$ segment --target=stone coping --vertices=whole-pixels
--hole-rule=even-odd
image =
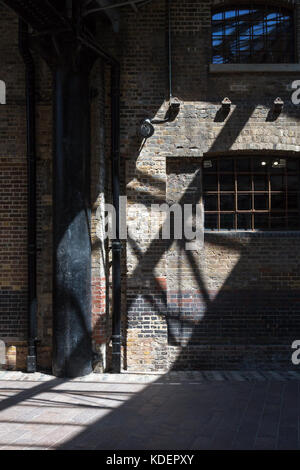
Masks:
[[[283,64],[209,64],[209,72],[212,73],[289,73],[293,72],[298,73],[300,72],[300,64],[296,63],[288,64],[287,62],[286,64],[282,63]]]

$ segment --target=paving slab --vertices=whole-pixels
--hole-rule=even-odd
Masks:
[[[18,372],[1,371],[0,376],[0,449],[27,450],[83,449],[124,450],[139,449],[143,450],[246,449],[300,449],[300,374],[294,371],[175,371],[171,373],[145,374],[124,373],[118,374],[96,374],[74,379],[58,379],[50,375],[41,373],[29,374]]]

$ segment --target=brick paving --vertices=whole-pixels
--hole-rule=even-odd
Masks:
[[[293,371],[285,372],[266,371],[262,372],[213,371],[207,372],[192,372],[171,372],[164,374],[93,374],[77,379],[58,379],[46,374],[27,374],[19,372],[0,372],[0,449],[95,449],[118,450],[149,449],[153,450],[202,449],[300,449],[300,372]]]

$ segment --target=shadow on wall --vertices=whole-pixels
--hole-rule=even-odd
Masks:
[[[136,266],[128,280],[128,320],[129,330],[139,330],[141,342],[145,337],[151,350],[151,336],[154,343],[159,335],[165,345],[160,347],[174,369],[214,369],[218,368],[237,369],[268,369],[293,368],[291,361],[291,344],[300,334],[300,317],[299,290],[300,286],[298,254],[300,247],[300,238],[298,232],[245,233],[230,233],[206,234],[204,252],[185,251],[185,240],[175,242],[178,246],[174,247],[174,240],[152,240],[146,251],[141,249],[136,241],[131,238],[127,241],[137,261]],[[197,173],[185,189],[179,200],[180,204],[191,203],[191,193],[196,201],[202,196]],[[157,278],[156,267],[169,256],[171,249],[171,262],[165,270],[167,278],[167,287]],[[168,322],[168,332],[153,324],[143,329],[143,320],[147,326],[151,315],[157,315]],[[161,195],[156,198],[142,191],[137,194],[146,206],[152,202],[161,203]],[[162,227],[157,238],[162,238]],[[172,262],[178,265],[170,269]],[[187,158],[182,167],[187,167]],[[158,360],[153,354],[151,360]]]
[[[207,259],[202,263],[197,262],[193,253],[186,254],[199,288],[195,290],[187,289],[179,295],[180,299],[177,306],[173,298],[169,299],[167,318],[169,329],[170,358],[172,362],[172,348],[178,354],[173,356],[174,368],[207,369],[288,369],[294,367],[291,362],[291,344],[300,334],[299,268],[298,257],[293,255],[300,250],[300,236],[290,234],[290,237],[272,236],[265,234],[242,234],[233,237],[233,244],[240,243],[239,258],[232,270],[226,267],[231,250],[227,250],[229,235],[207,235],[203,257]],[[205,279],[201,270],[204,263]],[[209,285],[209,290],[202,289],[204,285]]]

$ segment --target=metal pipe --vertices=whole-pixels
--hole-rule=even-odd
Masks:
[[[172,32],[171,15],[171,0],[167,0],[168,4],[168,52],[169,72],[169,99],[171,102],[172,94],[172,38],[171,36]]]
[[[84,17],[89,15],[92,13],[94,13],[105,10],[105,11],[108,10],[116,8],[125,6],[132,5],[132,3],[137,4],[143,3],[145,1],[143,0],[128,0],[128,1],[117,3],[110,5],[105,6],[91,9],[86,11],[83,16],[85,16]]]
[[[27,372],[35,372],[37,363],[36,345],[37,335],[37,300],[36,277],[36,153],[35,136],[36,132],[35,121],[35,69],[34,62],[29,47],[28,25],[21,19],[19,21],[19,52],[23,59],[25,66],[26,96],[26,112],[27,134],[27,163],[28,185],[28,267],[28,344],[27,367]]]
[[[113,66],[111,72],[111,111],[112,121],[111,144],[112,158],[111,162],[112,168],[112,181],[113,203],[116,213],[116,239],[112,241],[112,277],[113,283],[112,287],[113,297],[112,328],[112,371],[116,373],[121,373],[121,248],[119,219],[120,175],[119,169],[120,163],[120,71],[119,67]]]
[[[172,116],[172,105],[173,107],[173,111],[177,109],[178,111],[179,104],[178,100],[173,100],[172,89],[172,36],[171,38],[172,33],[171,12],[171,0],[167,0],[167,14],[168,32],[167,36],[168,60],[168,73],[169,95],[169,108],[164,119],[159,119],[153,118],[148,120],[149,124],[162,124],[166,123],[170,121]],[[143,123],[147,123],[146,119]]]

